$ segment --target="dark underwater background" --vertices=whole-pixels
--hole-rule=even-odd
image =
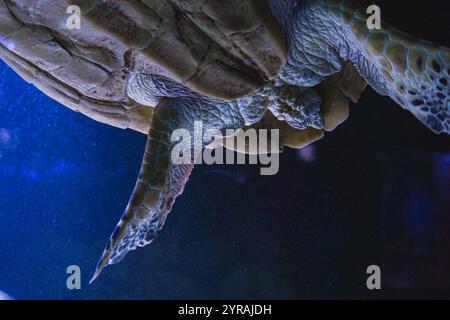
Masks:
[[[350,120],[322,140],[302,152],[288,150],[281,155],[280,173],[272,177],[261,177],[257,166],[197,166],[183,195],[179,197],[158,239],[150,246],[132,253],[120,264],[108,268],[93,285],[87,285],[100,255],[129,198],[137,176],[146,140],[144,135],[107,126],[93,121],[58,104],[21,79],[0,61],[0,290],[16,299],[254,299],[379,298],[450,298],[450,137],[435,135],[389,99],[367,90],[359,104],[352,106]],[[429,1],[416,4],[410,1],[377,1],[382,7],[383,18],[398,28],[423,38],[450,47],[450,12],[445,1]],[[366,289],[366,268],[373,264],[381,266],[382,290],[374,292]],[[80,265],[82,278],[82,290],[68,290],[66,268],[70,265]]]

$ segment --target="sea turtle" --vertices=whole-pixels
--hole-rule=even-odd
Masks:
[[[348,118],[348,100],[356,102],[368,83],[380,94],[389,96],[437,133],[450,134],[450,50],[416,39],[383,24],[381,29],[369,30],[366,23],[368,16],[362,1],[316,0],[96,0],[1,0],[0,5],[0,58],[25,79],[59,102],[98,121],[121,128],[129,128],[149,135],[139,177],[131,198],[100,260],[93,278],[97,277],[105,266],[118,262],[131,250],[151,243],[161,229],[176,197],[181,194],[194,164],[174,164],[170,156],[174,143],[170,135],[177,128],[192,130],[194,121],[202,121],[204,129],[237,129],[254,126],[280,130],[281,146],[300,148],[322,137],[326,131],[331,131]],[[80,28],[70,28],[68,24],[69,7],[74,5],[80,7]],[[209,147],[212,141],[204,140],[203,147]]]

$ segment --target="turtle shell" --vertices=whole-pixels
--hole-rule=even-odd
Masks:
[[[144,132],[141,121],[151,113],[129,99],[126,93],[126,85],[130,76],[135,73],[158,74],[171,78],[202,94],[225,100],[236,99],[259,89],[265,80],[275,77],[286,62],[287,52],[286,45],[265,1],[253,0],[82,0],[24,0],[16,1],[6,0],[0,2],[0,57],[27,80],[58,101],[97,120],[119,127],[130,127]],[[68,16],[67,7],[77,4],[81,9],[81,29],[68,29],[67,22]]]

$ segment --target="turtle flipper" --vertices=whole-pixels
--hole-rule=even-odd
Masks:
[[[352,60],[371,86],[375,88],[379,93],[389,96],[400,105],[411,112],[422,122],[436,133],[445,133],[450,134],[450,49],[421,40],[383,24],[381,29],[369,31],[366,25],[366,20],[360,19],[361,15],[354,14],[351,25],[348,30],[352,32],[351,40],[356,48],[360,48],[360,55],[355,55]]]
[[[450,50],[420,41],[410,42],[406,37],[402,39],[402,33],[391,30],[384,34],[372,35],[366,40],[369,48],[376,48],[378,39],[387,39],[382,52],[378,54],[373,52],[371,58],[380,74],[385,79],[388,89],[388,95],[404,108],[412,112],[415,116],[436,133],[450,133]]]
[[[170,97],[164,96],[159,100],[159,104],[154,109],[145,152],[138,180],[130,200],[103,253],[91,282],[97,278],[106,266],[120,262],[128,252],[151,243],[163,226],[175,200],[183,191],[198,156],[206,145],[210,144],[214,135],[209,136],[205,130],[213,130],[220,133],[222,129],[239,129],[244,126],[245,121],[240,112],[238,103],[228,103],[202,97],[191,92],[168,80],[165,85],[172,88],[178,94]],[[148,77],[142,81],[156,81],[157,78]],[[162,89],[157,91],[164,94]]]
[[[171,160],[171,132],[181,125],[181,120],[186,118],[170,109],[171,99],[164,99],[155,109],[153,116],[147,144],[138,179],[130,200],[103,253],[91,282],[95,280],[106,266],[120,262],[128,252],[151,243],[157,236],[164,224],[167,216],[171,209],[176,197],[181,194],[194,166],[194,161],[190,164],[173,164]]]
[[[293,16],[291,44],[292,51],[288,60],[287,66],[281,76],[289,81],[312,87],[343,68],[343,61],[351,61],[368,83],[380,94],[389,96],[400,105],[411,112],[434,132],[450,134],[450,50],[416,38],[395,29],[384,23],[379,30],[370,30],[366,24],[369,17],[366,13],[367,5],[361,5],[362,0],[306,0],[303,4],[298,6]]]
[[[450,49],[421,40],[400,31],[384,23],[382,24],[381,29],[369,30],[367,26],[367,16],[356,7],[346,6],[341,2],[341,17],[347,39],[353,48],[352,61],[371,86],[381,94],[389,96],[401,106],[411,112],[423,123],[436,133],[445,133],[450,134]]]

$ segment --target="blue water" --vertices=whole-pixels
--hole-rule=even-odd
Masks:
[[[139,168],[142,148],[146,140],[144,136],[133,132],[115,129],[95,122],[56,103],[22,80],[2,63],[0,71],[0,134],[0,175],[1,179],[0,212],[0,288],[16,298],[51,298],[94,297],[94,288],[86,289],[83,294],[65,290],[65,268],[71,264],[81,265],[86,278],[92,271],[102,247],[125,205]]]

